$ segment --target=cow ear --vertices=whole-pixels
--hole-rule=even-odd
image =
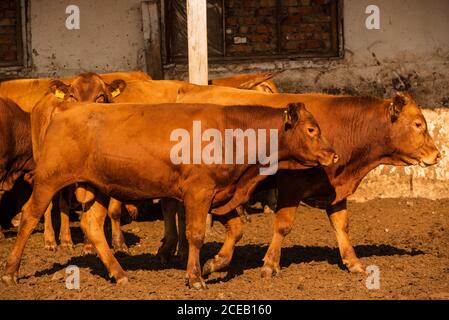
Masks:
[[[392,101],[389,106],[390,119],[393,122],[397,121],[401,112],[402,112],[403,108],[408,102],[408,97],[404,94],[401,92],[396,92],[395,96],[393,97]]]
[[[284,111],[284,117],[283,126],[285,131],[287,131],[295,126],[299,119],[299,112],[301,108],[304,108],[304,104],[300,103],[290,103]]]
[[[123,92],[126,87],[126,83],[125,81],[120,79],[115,79],[111,84],[107,85],[109,91],[113,99],[114,98],[118,96]]]
[[[68,94],[70,85],[66,85],[66,84],[59,80],[52,80],[49,85],[49,89],[51,93],[55,95],[58,99],[64,100],[67,95]]]

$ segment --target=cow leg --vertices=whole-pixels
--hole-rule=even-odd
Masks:
[[[218,217],[218,219],[226,228],[226,237],[225,241],[218,254],[212,259],[208,260],[205,264],[203,268],[203,276],[210,274],[210,273],[218,271],[228,266],[231,262],[235,247],[236,243],[241,239],[243,234],[242,227],[242,222],[238,214],[235,210],[226,216]]]
[[[335,232],[338,244],[341,257],[343,262],[350,272],[356,272],[365,273],[363,266],[356,255],[352,245],[348,234],[349,230],[349,223],[346,200],[345,200],[334,206],[330,206],[326,211],[328,215],[331,224]]]
[[[189,252],[187,266],[187,276],[189,287],[196,289],[205,289],[206,285],[201,276],[200,256],[200,252],[205,238],[207,214],[211,205],[214,194],[209,186],[204,186],[201,190],[193,189],[189,189],[190,192],[184,196],[184,202],[186,210],[186,221],[187,223],[186,234],[189,245]]]
[[[95,254],[95,250],[93,244],[92,244],[87,236],[87,235],[84,231],[84,243],[83,247],[82,254],[85,255]],[[84,212],[81,216],[82,219],[82,217],[85,213]]]
[[[112,245],[115,252],[128,252],[128,248],[125,242],[124,236],[121,230],[121,225],[120,220],[122,203],[115,199],[111,198],[108,209],[108,215],[111,220],[112,236]]]
[[[19,230],[15,244],[7,260],[5,270],[5,274],[2,278],[2,280],[5,284],[10,285],[17,284],[17,279],[20,263],[26,243],[31,235],[33,231],[38,224],[40,219],[48,207],[54,194],[50,188],[45,187],[35,184],[34,190],[29,201],[24,206],[22,210],[22,216]]]
[[[83,247],[82,254],[85,255],[95,254],[96,252],[95,248],[93,244],[88,237],[86,232],[82,229],[84,234],[84,243]],[[101,225],[102,230],[104,230],[104,224],[105,220],[99,220],[99,224]],[[81,218],[87,211],[86,212],[84,208],[83,211],[83,215],[82,213]],[[83,205],[86,206],[86,204]]]
[[[262,269],[261,274],[263,278],[268,278],[280,272],[280,261],[282,242],[285,237],[290,233],[294,220],[296,211],[296,207],[282,207],[276,214],[274,226],[274,232],[272,240],[266,254],[264,258],[264,265]]]
[[[138,219],[139,211],[137,205],[133,204],[125,204],[125,207],[132,219],[132,220],[136,220]]]
[[[70,198],[67,198],[65,193],[63,191],[59,193],[59,205],[61,216],[60,235],[59,233],[60,245],[61,247],[69,250],[73,250],[73,242],[71,237],[70,222],[69,218],[70,212]],[[69,197],[71,196],[66,195]]]
[[[107,207],[106,209],[107,198],[99,195],[86,212],[81,216],[81,227],[97,252],[101,260],[108,270],[109,276],[114,278],[119,283],[127,283],[128,279],[120,265],[112,253],[106,240],[103,227],[105,218],[107,214]]]
[[[206,223],[206,235],[208,236],[212,236],[214,235],[213,224],[213,218],[212,214],[209,213],[207,216]]]
[[[52,219],[52,209],[53,205],[51,201],[50,203],[44,214],[44,248],[51,251],[55,251],[57,246],[55,237],[55,233],[53,228]]]
[[[172,257],[174,256],[178,242],[178,235],[176,223],[176,215],[179,201],[175,199],[169,198],[162,198],[161,201],[161,206],[164,219],[164,236],[162,240],[161,239],[162,244],[159,249],[157,254],[162,264],[167,264]]]
[[[178,215],[177,214],[178,220],[177,219],[178,224],[178,255],[180,258],[182,264],[185,264],[187,260],[188,256],[188,242],[186,236],[186,217],[185,210],[184,206],[182,202],[178,202],[178,211],[177,209]]]
[[[83,230],[84,238],[84,242],[83,247],[82,254],[85,255],[95,254],[95,249],[92,243],[89,239],[86,232],[82,229]],[[83,215],[87,214],[86,213],[85,208],[83,208],[83,213],[81,214],[80,221],[82,220]]]

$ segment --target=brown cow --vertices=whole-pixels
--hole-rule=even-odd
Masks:
[[[260,148],[270,146],[270,157],[275,154],[278,159],[278,168],[287,168],[292,164],[303,168],[320,164],[327,165],[335,163],[336,155],[321,136],[319,126],[302,104],[295,103],[282,110],[255,106],[225,107],[217,105],[191,105],[181,104],[149,105],[117,104],[113,106],[90,104],[72,108],[55,116],[48,129],[34,177],[34,186],[30,201],[24,206],[20,230],[14,247],[7,261],[6,274],[1,278],[8,284],[15,283],[21,257],[27,240],[56,192],[68,185],[83,181],[97,191],[97,201],[81,218],[81,226],[92,242],[111,276],[119,282],[127,282],[125,274],[110,250],[102,229],[106,208],[102,193],[126,202],[150,198],[171,197],[183,201],[186,208],[189,255],[187,274],[190,286],[202,289],[205,285],[201,277],[199,254],[204,238],[206,216],[212,205],[214,213],[226,213],[231,202],[233,207],[246,200],[256,183],[266,177],[258,173],[263,170],[261,162],[237,164],[222,164],[250,158],[251,146],[235,157],[228,157],[228,140],[213,152],[217,162],[210,164],[195,161],[198,149],[203,147],[199,141],[199,148],[193,147],[193,164],[190,164],[190,151],[186,151],[187,160],[178,164],[173,158],[173,154],[179,155],[179,149],[175,149],[171,141],[179,140],[179,135],[188,136],[188,150],[190,150],[190,136],[195,141],[195,121],[201,121],[201,128],[214,130],[220,134],[226,130],[256,130],[253,132],[270,132],[270,138],[257,141]],[[278,150],[272,150],[273,138],[272,131],[278,136]],[[232,136],[233,151],[238,153],[236,136]],[[187,141],[181,139],[182,145]]]
[[[276,85],[272,79],[284,71],[279,72],[266,73],[258,74],[242,74],[234,76],[214,79],[209,81],[210,86],[211,85],[229,87],[241,89],[252,90],[263,92],[272,93],[280,93]]]
[[[283,238],[290,232],[296,210],[300,201],[325,210],[335,231],[342,260],[350,271],[365,272],[355,253],[348,236],[348,213],[346,207],[346,198],[355,192],[361,181],[369,171],[381,164],[402,166],[419,164],[423,166],[435,164],[441,156],[428,132],[426,121],[420,109],[408,94],[396,93],[392,99],[385,100],[371,97],[334,96],[321,94],[271,94],[255,93],[227,88],[191,86],[178,96],[178,101],[187,103],[194,101],[213,102],[230,105],[237,101],[243,104],[259,104],[282,108],[292,101],[303,101],[321,126],[323,134],[339,155],[341,160],[333,168],[303,170],[278,173],[278,206],[272,242],[264,259],[263,275],[268,276],[279,271],[280,250]],[[240,221],[232,221],[233,229],[227,235],[225,244],[216,257],[206,263],[204,270],[207,273],[218,270],[229,264],[233,253],[233,247],[241,232]]]
[[[5,192],[12,190],[16,181],[20,178],[24,178],[27,182],[31,183],[31,174],[34,169],[34,162],[32,153],[31,138],[30,115],[21,110],[19,106],[9,99],[0,97],[0,202]],[[0,225],[0,236],[3,236]]]
[[[32,109],[47,92],[50,84],[54,80],[47,78],[41,78],[39,79],[19,79],[0,82],[0,96],[8,97],[20,106],[25,111],[30,113]],[[116,72],[112,73],[99,74],[104,82],[111,83],[116,79],[120,79],[126,82],[133,81],[140,81],[151,80],[151,77],[142,72]],[[65,83],[70,84],[78,77],[73,77],[72,78],[60,79]]]
[[[33,153],[35,161],[39,158],[42,141],[51,120],[54,115],[72,106],[65,102],[92,102],[105,103],[112,102],[114,97],[118,97],[124,90],[127,84],[121,79],[115,79],[109,84],[105,83],[99,75],[92,73],[87,73],[78,76],[71,80],[71,84],[66,84],[59,80],[52,80],[49,84],[48,92],[41,99],[33,109],[31,114]],[[65,197],[59,197],[59,205],[61,212],[61,218],[60,237],[61,247],[71,249],[73,246],[69,224],[69,202],[65,200],[70,193]],[[56,243],[55,236],[52,224],[51,213],[52,206],[49,206],[45,214],[44,243],[46,249],[52,250],[56,250]],[[126,250],[127,248],[120,227],[120,220],[116,217],[115,210],[111,210],[110,216],[112,220],[112,228],[114,248],[118,250]],[[87,244],[84,249],[86,253],[92,250],[91,245]],[[110,209],[115,209],[113,202]],[[78,188],[78,192],[83,189]]]

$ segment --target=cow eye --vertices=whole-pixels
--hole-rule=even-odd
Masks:
[[[69,95],[69,100],[74,101],[78,101],[74,95],[72,94]]]
[[[310,127],[309,126],[308,131],[310,134],[316,133],[314,132],[316,131],[315,128],[311,127]]]
[[[419,121],[418,121],[416,122],[415,123],[415,127],[419,129],[423,126],[423,123]]]

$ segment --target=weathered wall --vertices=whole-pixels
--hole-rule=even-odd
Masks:
[[[307,59],[283,60],[214,64],[210,65],[210,77],[247,72],[254,72],[283,69],[287,71],[276,79],[282,90],[291,92],[326,91],[333,93],[372,94],[379,96],[389,95],[392,89],[408,89],[419,103],[428,106],[449,106],[449,38],[446,33],[449,28],[449,0],[378,0],[374,2],[366,0],[343,0],[344,57],[333,59]],[[33,75],[44,75],[65,76],[83,71],[144,70],[144,47],[141,20],[140,0],[76,0],[81,10],[81,29],[70,31],[63,26],[66,18],[65,9],[73,0],[31,0],[31,39],[32,43]],[[367,30],[365,26],[366,7],[371,4],[379,5],[381,13],[381,30]],[[187,79],[187,67],[183,65],[166,66],[166,79]]]
[[[140,0],[79,0],[75,1],[67,0],[31,0],[31,9],[32,50],[34,74],[39,75],[54,75],[61,76],[74,74],[83,71],[105,72],[119,70],[136,70],[143,69],[144,63],[144,49]],[[66,7],[71,4],[79,5],[81,16],[80,30],[66,30],[65,21],[68,15],[65,13]]]
[[[362,0],[343,0],[343,9],[344,57],[340,59],[314,59],[278,60],[259,63],[237,63],[215,64],[210,66],[210,77],[246,72],[255,72],[280,69],[287,70],[276,79],[282,90],[291,92],[326,91],[333,93],[370,94],[380,96],[389,95],[392,89],[407,90],[412,93],[418,102],[427,106],[449,106],[449,37],[447,33],[449,29],[449,0],[378,0],[374,1]],[[365,21],[368,15],[364,11],[369,4],[376,4],[380,7],[381,30],[366,30]],[[167,70],[167,78],[187,78],[187,70],[184,66],[178,65]]]

